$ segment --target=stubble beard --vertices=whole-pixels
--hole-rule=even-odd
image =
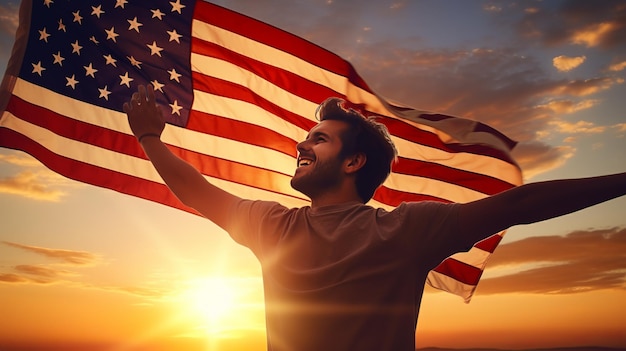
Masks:
[[[306,169],[302,170],[306,174],[294,174],[291,180],[291,184],[292,188],[302,193],[312,199],[318,195],[335,187],[339,183],[340,161],[325,162],[321,162],[318,160],[312,165],[306,167],[312,167],[312,169]]]

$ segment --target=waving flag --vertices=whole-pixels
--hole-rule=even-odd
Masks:
[[[314,112],[318,104],[329,96],[343,96],[364,113],[380,115],[392,134],[400,155],[391,175],[371,201],[372,206],[392,208],[403,201],[430,200],[452,202],[467,202],[510,188],[521,183],[520,170],[508,153],[515,143],[489,127],[473,121],[392,105],[374,93],[347,62],[334,54],[300,38],[264,23],[206,2],[189,0],[132,2],[125,0],[102,2],[81,1],[23,0],[15,46],[2,85],[0,100],[0,146],[22,150],[32,155],[52,170],[73,179],[157,202],[191,212],[172,195],[147,159],[131,132],[121,108],[138,86],[150,83],[156,88],[158,102],[167,112],[168,123],[162,138],[175,153],[198,168],[209,181],[226,190],[247,198],[277,200],[288,206],[302,206],[307,200],[289,186],[289,181],[295,169],[296,145],[316,123]],[[501,239],[501,233],[477,244],[471,251],[450,257],[432,272],[428,280],[431,285],[457,294],[469,301],[489,255]]]

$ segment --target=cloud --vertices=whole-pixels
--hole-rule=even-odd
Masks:
[[[61,276],[74,275],[74,273],[66,270],[58,269],[47,266],[37,265],[18,265],[14,267],[15,271],[27,274],[44,278],[57,278]]]
[[[535,141],[535,142],[522,143],[517,146],[512,153],[514,157],[519,164],[523,171],[524,179],[528,180],[537,175],[557,168],[561,166],[575,154],[576,149],[571,146],[560,146],[556,147],[548,145],[544,143]]]
[[[4,193],[18,195],[37,200],[59,202],[66,193],[56,189],[52,189],[45,183],[45,179],[49,179],[49,175],[47,172],[41,173],[42,172],[34,173],[29,171],[25,171],[10,177],[0,178],[0,193]]]
[[[514,271],[513,273],[491,278],[484,278],[478,286],[477,293],[484,295],[502,293],[514,293],[565,294],[604,289],[626,289],[626,228],[611,228],[613,229],[577,231],[563,236],[552,236],[532,237],[500,246],[490,259],[488,269]],[[516,267],[529,267],[524,269],[516,269]]]
[[[560,120],[550,121],[550,125],[556,127],[557,131],[561,133],[570,134],[596,134],[606,132],[604,131],[608,128],[604,126],[596,126],[591,122],[583,121],[579,121],[575,123]]]
[[[8,4],[0,4],[0,34],[6,35],[12,38],[15,34],[19,21],[19,5],[10,3]]]
[[[562,72],[566,72],[576,68],[586,61],[586,56],[570,57],[561,55],[553,58],[553,66],[558,70]]]
[[[97,255],[84,251],[80,251],[57,249],[53,249],[26,245],[5,241],[4,244],[50,258],[62,261],[63,263],[83,266],[95,264],[99,259]]]
[[[551,101],[544,105],[540,105],[539,107],[545,107],[556,113],[561,114],[568,114],[591,108],[597,105],[600,102],[597,100],[587,99],[582,101],[562,100],[555,100]]]
[[[618,72],[616,71],[624,71],[622,70],[626,69],[626,60],[622,61],[621,61],[611,64],[608,69],[610,71]]]
[[[517,29],[522,36],[534,40],[540,40],[546,45],[554,47],[565,44],[571,44],[604,49],[616,50],[623,52],[626,45],[626,8],[621,0],[608,0],[597,2],[582,0],[563,1],[559,7],[553,8],[545,7],[539,12],[526,12],[517,25]]]

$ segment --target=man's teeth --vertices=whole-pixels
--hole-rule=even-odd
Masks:
[[[298,166],[307,166],[311,164],[312,162],[311,160],[303,159],[301,161],[300,159]]]

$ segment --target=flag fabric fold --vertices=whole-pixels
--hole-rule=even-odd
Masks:
[[[144,155],[129,128],[122,107],[139,85],[153,84],[168,122],[162,138],[176,154],[194,165],[212,183],[241,197],[279,201],[287,206],[303,206],[307,199],[290,187],[289,181],[295,169],[296,145],[317,122],[314,113],[318,104],[329,96],[341,96],[366,115],[375,114],[388,127],[399,151],[399,158],[389,178],[375,194],[371,205],[390,209],[404,201],[469,202],[521,184],[520,169],[509,154],[515,143],[499,132],[481,123],[392,104],[372,91],[349,63],[333,53],[294,35],[246,16],[207,2],[190,0],[135,2],[119,0],[101,4],[82,1],[53,2],[22,0],[16,42],[0,90],[0,146],[26,151],[54,171],[69,178],[139,197],[191,212],[172,195]],[[449,257],[429,275],[428,284],[458,295],[469,301],[481,276],[486,261],[500,241],[501,232],[477,244],[468,252]]]

